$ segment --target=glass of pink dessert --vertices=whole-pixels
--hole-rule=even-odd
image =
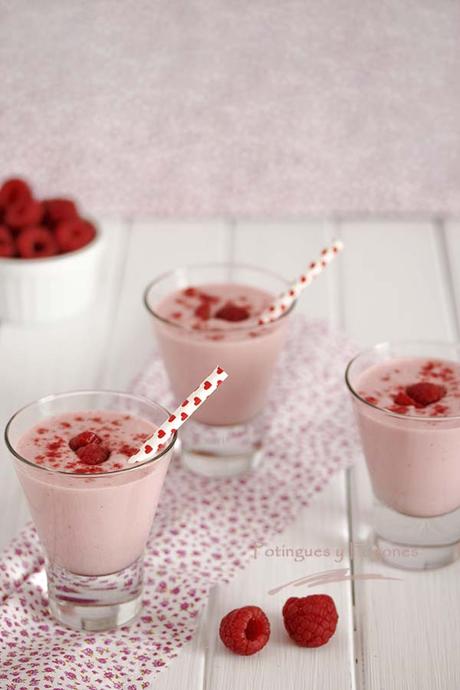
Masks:
[[[432,568],[447,564],[457,557],[460,534],[460,348],[456,345],[432,343],[383,343],[357,356],[347,367],[346,381],[352,396],[357,421],[375,499],[374,522],[378,548],[383,558],[394,565],[414,569]]]
[[[238,264],[210,264],[179,268],[161,276],[152,282],[145,291],[145,304],[152,315],[158,343],[177,403],[218,363],[229,373],[226,383],[194,417],[181,434],[183,464],[192,471],[208,476],[230,476],[253,469],[260,461],[263,437],[269,422],[262,413],[276,363],[284,342],[291,309],[271,325],[259,325],[259,316],[288,285],[284,279],[266,270]]]
[[[175,435],[162,451],[143,463],[131,464],[127,460],[168,416],[168,411],[155,403],[143,398],[119,392],[89,391],[68,393],[44,398],[21,409],[9,420],[5,433],[6,444],[13,457],[18,477],[23,487],[46,559],[49,605],[52,614],[62,624],[77,629],[99,631],[126,624],[134,620],[141,610],[143,574],[143,555],[175,441]]]

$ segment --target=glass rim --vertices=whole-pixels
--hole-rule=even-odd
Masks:
[[[10,428],[15,419],[23,412],[35,406],[55,401],[60,399],[83,395],[109,394],[143,402],[153,407],[159,408],[165,412],[165,418],[169,417],[171,413],[161,405],[143,396],[120,391],[100,389],[82,389],[44,396],[19,408],[9,419],[5,427],[4,434],[5,444],[14,457],[25,464],[40,470],[51,473],[53,475],[61,475],[84,479],[89,477],[97,479],[101,479],[110,476],[119,475],[137,470],[151,465],[172,449],[177,438],[177,431],[172,435],[171,440],[166,447],[157,453],[151,458],[139,463],[133,463],[128,467],[107,472],[95,473],[88,472],[76,473],[69,471],[60,470],[39,465],[19,454],[13,446],[8,436]]]
[[[276,278],[285,284],[286,288],[289,288],[290,283],[282,276],[273,271],[250,264],[235,262],[205,262],[207,263],[186,264],[167,271],[161,274],[148,283],[143,294],[143,302],[148,312],[160,321],[185,332],[197,332],[193,329],[161,316],[150,304],[148,300],[150,291],[153,287],[167,278],[172,276],[179,270],[187,270],[213,268],[241,268],[250,270]],[[250,327],[248,324],[244,325],[236,325],[225,329],[225,332],[232,332],[265,327],[276,324],[291,313],[297,303],[297,297],[287,310],[274,320],[265,324],[253,323]],[[206,332],[222,332],[223,329],[214,327],[206,329]]]
[[[434,417],[429,417],[415,414],[415,415],[408,416],[397,413],[370,402],[361,396],[353,386],[350,380],[350,370],[354,363],[363,356],[387,347],[419,345],[442,347],[449,347],[460,348],[460,342],[456,341],[439,341],[417,340],[402,340],[400,341],[382,341],[357,353],[348,363],[346,367],[344,376],[346,385],[350,393],[358,400],[365,405],[377,411],[399,420],[413,421],[416,422],[444,423],[455,420],[460,420],[460,414],[454,415]]]

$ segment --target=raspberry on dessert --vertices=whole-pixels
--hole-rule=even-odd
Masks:
[[[85,246],[93,240],[96,234],[94,226],[89,222],[79,218],[60,221],[56,228],[55,233],[57,243],[61,252],[65,253],[77,250]]]
[[[97,434],[91,431],[83,431],[69,441],[69,445],[72,450],[76,451],[80,448],[90,444],[91,443],[101,444],[102,440]]]
[[[58,253],[58,248],[54,238],[49,230],[40,226],[32,226],[21,231],[16,241],[19,255],[23,258],[28,259],[42,258],[52,256]]]
[[[239,306],[232,302],[228,301],[215,313],[215,318],[225,320],[231,322],[237,322],[245,320],[250,316],[249,310],[245,307]]]
[[[374,405],[378,404],[378,400],[375,396],[369,395],[364,398],[367,402],[373,405]]]
[[[102,463],[106,461],[110,455],[110,451],[104,446],[98,443],[88,443],[90,444],[81,447],[77,450],[77,454],[81,461],[86,464],[91,465],[97,465]]]
[[[4,182],[0,189],[0,208],[6,208],[13,204],[31,200],[32,196],[31,190],[26,182],[19,178],[13,178]]]
[[[8,228],[4,226],[0,226],[0,257],[13,257],[16,253],[16,247],[13,236]]]
[[[43,204],[45,215],[45,220],[52,225],[59,223],[60,221],[74,219],[78,218],[78,212],[75,203],[71,199],[61,198],[56,198],[52,199],[44,199]]]
[[[15,202],[7,207],[4,217],[4,220],[6,224],[13,228],[21,228],[29,226],[38,225],[43,217],[43,207],[41,203],[30,198],[31,199],[26,198]]]
[[[197,296],[198,292],[196,288],[192,287],[187,287],[189,288],[184,289],[183,294],[188,297],[193,297]]]
[[[300,646],[307,647],[317,647],[326,644],[335,632],[338,619],[337,611],[333,600],[329,595],[319,594],[299,598],[291,597],[285,602],[282,613],[286,630],[293,641]]]
[[[440,385],[428,382],[420,382],[406,387],[405,392],[413,402],[424,407],[428,405],[440,401],[446,394],[446,388]]]
[[[203,302],[208,302],[211,304],[215,304],[219,302],[220,301],[218,297],[209,294],[204,292],[199,292],[198,297],[199,295],[199,299]]]
[[[411,398],[405,393],[401,391],[393,397],[394,403],[399,406],[410,406],[414,404],[414,400]]]
[[[395,413],[404,415],[408,413],[408,406],[404,405],[393,404],[388,407],[388,410]]]
[[[134,446],[130,446],[126,443],[120,447],[118,451],[119,453],[124,455],[127,457],[131,457],[137,453],[139,449],[138,448]]]
[[[198,306],[197,306],[194,312],[194,315],[198,318],[202,319],[203,320],[207,320],[209,319],[211,314],[211,310],[210,303],[208,302],[203,302]]]
[[[265,613],[258,606],[246,606],[229,612],[223,619],[220,624],[219,633],[221,640],[226,647],[233,652],[240,655],[251,655],[256,653],[262,649],[266,644],[270,636],[270,623]]]

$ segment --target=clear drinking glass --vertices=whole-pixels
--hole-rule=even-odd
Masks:
[[[35,464],[18,453],[17,447],[21,437],[37,424],[55,415],[92,410],[124,413],[141,418],[158,427],[170,413],[166,409],[147,399],[124,393],[101,391],[81,391],[45,397],[19,410],[8,422],[5,432],[6,443],[14,461],[17,474],[28,500],[31,512],[46,559],[49,605],[52,615],[61,623],[73,629],[99,631],[127,624],[134,620],[141,610],[143,578],[143,554],[175,442],[175,434],[164,450],[151,459],[120,470],[97,474],[81,474],[51,469]]]
[[[428,569],[445,565],[458,558],[460,534],[460,416],[406,416],[379,407],[360,395],[360,377],[366,370],[393,359],[397,360],[399,368],[403,370],[404,362],[417,358],[458,363],[460,359],[460,346],[456,344],[413,342],[400,343],[382,343],[358,355],[348,365],[345,378],[352,397],[355,414],[374,495],[373,526],[379,551],[384,560],[395,566],[411,569]]]
[[[165,297],[191,286],[238,284],[263,290],[275,296],[287,289],[288,283],[278,275],[260,268],[237,264],[208,264],[178,268],[159,277],[149,284],[144,295],[145,305],[153,317],[155,331],[160,350],[177,404],[184,399],[216,365],[222,366],[230,376],[219,390],[193,417],[181,431],[181,448],[183,464],[191,470],[202,475],[218,477],[235,475],[255,468],[260,461],[263,438],[270,423],[263,411],[276,362],[285,340],[287,326],[292,307],[274,323],[266,326],[249,325],[242,321],[227,325],[224,331],[220,329],[199,331],[165,318],[158,313],[157,308]]]

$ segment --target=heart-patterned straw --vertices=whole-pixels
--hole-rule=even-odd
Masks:
[[[314,278],[320,274],[343,248],[343,244],[340,240],[336,240],[330,247],[323,249],[319,258],[317,261],[310,263],[308,270],[303,274],[290,286],[289,290],[279,296],[261,315],[259,319],[259,325],[270,323],[276,320],[285,313],[305,288],[311,283]]]
[[[129,463],[143,462],[162,450],[166,445],[169,439],[196,411],[217,389],[229,375],[218,365],[213,371],[178,407],[168,418],[143,444],[134,455],[129,458]]]

